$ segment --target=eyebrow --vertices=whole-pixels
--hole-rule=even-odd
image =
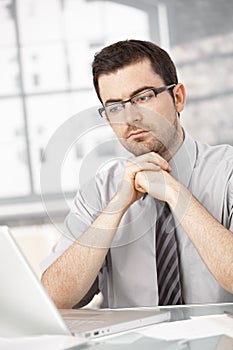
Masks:
[[[144,86],[142,87],[141,87],[135,90],[131,93],[129,98],[131,98],[136,95],[143,91],[148,90],[154,88],[154,86]],[[119,99],[108,99],[105,103],[104,105],[106,106],[106,105],[115,103],[119,102],[123,102],[125,100]]]

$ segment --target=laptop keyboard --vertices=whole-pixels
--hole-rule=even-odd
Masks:
[[[75,331],[78,332],[81,327],[87,324],[87,325],[91,325],[95,324],[95,325],[99,323],[101,327],[102,321],[87,319],[89,320],[79,319],[65,319],[65,321],[68,327],[71,331]]]

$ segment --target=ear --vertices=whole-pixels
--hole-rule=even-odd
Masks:
[[[179,83],[180,84],[177,84],[173,90],[175,102],[176,111],[179,113],[180,112],[183,110],[186,102],[186,92],[185,88],[183,84]]]

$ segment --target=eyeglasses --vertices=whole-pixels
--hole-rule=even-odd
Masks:
[[[153,101],[157,96],[159,94],[165,91],[172,89],[177,85],[175,84],[171,84],[173,85],[170,85],[158,88],[152,88],[141,92],[126,100],[118,102],[112,103],[103,107],[99,108],[98,110],[101,117],[106,117],[112,119],[118,116],[125,108],[125,104],[129,102],[133,105],[137,105],[139,106],[148,104],[148,103]]]

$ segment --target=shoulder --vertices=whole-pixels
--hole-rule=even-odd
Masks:
[[[123,174],[124,168],[125,168],[125,164],[127,160],[122,158],[118,159],[113,159],[109,160],[100,167],[96,173],[95,178],[95,180],[102,179],[118,179],[119,177],[119,175]]]
[[[126,160],[122,159],[112,159],[102,165],[99,168],[89,181],[82,183],[84,184],[79,184],[79,192],[82,197],[97,197],[101,198],[104,202],[109,200],[115,192],[117,188],[119,183],[122,179],[124,169]]]
[[[227,144],[217,145],[211,145],[202,143],[198,141],[194,141],[196,142],[197,152],[197,158],[200,160],[204,160],[209,163],[215,163],[217,164],[221,162],[222,163],[229,163],[233,165],[233,148],[232,146]]]
[[[233,223],[232,215],[233,217],[233,147],[229,145],[217,145],[213,146],[201,143],[196,141],[197,156],[192,179],[192,187],[195,192],[195,195],[198,199],[212,214],[214,216],[228,228],[230,228]]]
[[[194,166],[193,179],[198,187],[201,187],[204,192],[206,192],[208,188],[212,192],[219,192],[219,191],[223,194],[230,189],[228,187],[232,187],[233,173],[233,147],[229,145],[215,145],[213,146],[195,141],[196,145],[196,162]]]
[[[196,141],[197,155],[195,168],[202,173],[206,173],[209,178],[220,177],[224,182],[228,182],[233,176],[233,146],[225,144],[219,145],[213,145],[213,146],[206,144],[201,143]]]

